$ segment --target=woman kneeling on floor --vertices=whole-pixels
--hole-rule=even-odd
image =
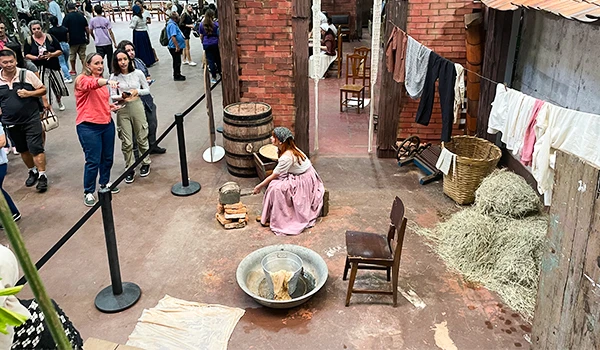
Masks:
[[[264,198],[261,222],[263,226],[269,226],[276,235],[298,235],[306,228],[314,226],[323,206],[324,188],[323,182],[304,153],[295,145],[294,138],[290,130],[284,127],[275,127],[271,137],[271,143],[278,147],[278,163],[272,174],[266,178],[254,188],[254,194],[259,193],[263,187],[267,187]]]

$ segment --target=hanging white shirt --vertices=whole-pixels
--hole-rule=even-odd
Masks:
[[[455,63],[456,77],[454,89],[455,98],[454,99],[454,124],[456,124],[460,118],[460,114],[463,107],[464,101],[465,90],[464,67],[458,63]]]

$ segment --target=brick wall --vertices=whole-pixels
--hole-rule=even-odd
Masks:
[[[353,33],[355,32],[357,11],[357,0],[322,0],[321,5],[321,10],[327,12],[328,16],[335,15],[342,15],[349,14],[349,24],[350,32]]]
[[[276,126],[286,126],[293,130],[295,118],[292,46],[293,42],[291,16],[291,0],[236,0],[237,20],[237,42],[239,50],[239,72],[241,100],[265,102],[271,105]]]
[[[481,8],[481,4],[476,4],[471,0],[410,0],[407,25],[407,33],[415,39],[431,49],[439,55],[464,66],[466,62],[466,43],[464,15],[470,13],[475,9]],[[429,126],[424,126],[416,123],[415,118],[418,106],[420,100],[413,100],[406,96],[407,101],[401,112],[398,133],[398,138],[403,139],[410,135],[416,134],[423,139],[437,141],[441,138],[442,121],[438,95],[436,86],[436,93],[433,111]],[[462,134],[462,130],[458,130],[455,125],[453,135]]]

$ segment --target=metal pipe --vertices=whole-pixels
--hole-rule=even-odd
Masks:
[[[175,114],[175,119],[177,131],[178,145],[180,161],[180,165],[182,181],[181,182],[182,186],[185,187],[189,186],[189,177],[187,164],[186,151],[184,129],[183,123],[184,119],[184,115],[180,113]]]

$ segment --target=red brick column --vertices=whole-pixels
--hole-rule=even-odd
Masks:
[[[410,0],[408,18],[407,33],[415,39],[431,49],[441,56],[465,66],[466,62],[466,43],[464,15],[471,12],[475,9],[481,8],[481,4],[476,4],[471,0]],[[436,86],[436,93],[432,117],[429,126],[424,126],[416,123],[415,118],[419,101],[407,98],[407,102],[401,111],[398,134],[398,139],[403,139],[410,135],[415,134],[423,139],[436,141],[440,141],[442,125],[439,97]],[[453,134],[462,134],[455,125]]]
[[[272,106],[275,126],[286,126],[293,130],[295,118],[292,46],[293,41],[292,30],[291,0],[267,0],[263,1],[249,0],[236,0],[237,16],[237,42],[239,50],[239,70],[241,101],[256,101],[268,103]]]

